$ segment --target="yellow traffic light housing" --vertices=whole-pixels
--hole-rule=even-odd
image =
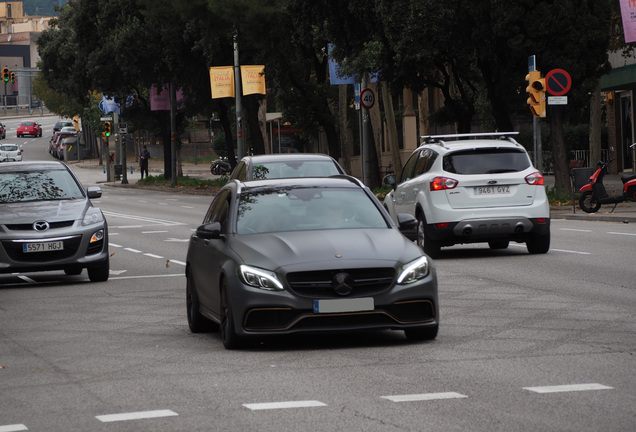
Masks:
[[[9,81],[10,77],[10,72],[8,67],[4,67],[3,70],[3,79],[4,83],[7,83]]]
[[[15,83],[16,77],[16,76],[15,72],[11,72],[10,75],[11,83]]]
[[[545,79],[541,77],[541,73],[538,71],[533,71],[528,73],[526,79],[528,82],[528,86],[526,90],[529,96],[527,102],[532,113],[536,116],[542,118],[546,118],[546,112]]]
[[[111,134],[111,122],[105,122],[104,127],[104,135],[105,137],[109,137]]]

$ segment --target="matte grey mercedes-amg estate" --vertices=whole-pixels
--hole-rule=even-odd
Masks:
[[[239,346],[251,336],[320,332],[390,329],[403,330],[409,339],[423,340],[436,338],[439,322],[437,283],[434,265],[421,249],[401,233],[381,204],[363,184],[353,177],[337,176],[326,178],[304,178],[250,181],[233,180],[223,187],[213,201],[201,225],[191,237],[187,257],[187,314],[190,331],[197,332],[220,330],[223,343],[229,349]],[[412,216],[402,215],[398,219],[403,229],[412,229],[417,222]]]

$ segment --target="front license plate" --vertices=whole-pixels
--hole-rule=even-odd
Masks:
[[[374,310],[374,298],[339,299],[329,300],[314,300],[314,313],[334,313],[347,312],[370,311]]]
[[[506,194],[510,194],[510,186],[485,186],[481,187],[474,187],[474,191],[475,195],[491,195]]]
[[[55,241],[53,242],[47,242],[27,243],[23,244],[23,253],[38,252],[45,252],[63,250],[64,246],[62,241]]]

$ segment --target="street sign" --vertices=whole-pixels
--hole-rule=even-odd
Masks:
[[[113,121],[112,116],[102,116],[101,118],[100,116],[100,121]]]
[[[363,107],[368,110],[369,110],[373,107],[375,100],[375,96],[373,92],[370,88],[366,88],[361,91],[360,96],[360,102]]]
[[[533,55],[529,57],[528,58],[528,72],[532,72],[536,71],[536,57],[537,56]]]
[[[126,135],[127,133],[127,124],[125,123],[119,123],[118,127],[119,129],[119,134],[122,135]]]
[[[570,89],[572,84],[571,79],[569,73],[562,69],[554,69],[547,73],[545,77],[546,89],[548,93],[554,96],[562,96],[566,94]]]
[[[566,96],[550,96],[546,99],[548,99],[548,105],[567,105],[567,101],[568,97]]]

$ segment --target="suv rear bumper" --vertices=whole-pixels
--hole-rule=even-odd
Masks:
[[[450,245],[462,243],[485,242],[483,241],[498,240],[525,241],[529,234],[535,234],[542,235],[549,234],[550,230],[550,218],[545,218],[507,217],[509,218],[468,219],[458,222],[454,222],[442,227],[435,224],[426,224],[426,235],[432,240],[441,242],[445,245]]]

